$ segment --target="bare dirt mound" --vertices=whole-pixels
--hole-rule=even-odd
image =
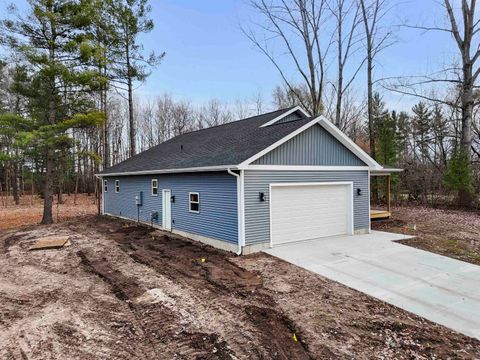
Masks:
[[[147,265],[163,275],[192,289],[198,289],[197,293],[202,299],[215,302],[229,311],[235,320],[229,326],[246,326],[245,332],[251,340],[250,344],[262,344],[261,347],[255,346],[250,349],[254,357],[263,358],[296,359],[310,359],[314,358],[302,342],[293,338],[295,331],[293,322],[275,309],[275,301],[264,291],[261,276],[257,273],[240,267],[231,261],[232,255],[215,249],[156,232],[145,226],[132,226],[119,229],[109,234],[134,261]],[[235,339],[229,339],[229,343],[233,343],[233,348],[241,348],[240,352],[244,351],[245,343],[241,342],[237,344]],[[234,305],[230,300],[233,296],[241,303]],[[211,321],[222,321],[218,317]],[[251,303],[258,304],[252,307]]]
[[[165,306],[136,300],[139,296],[145,293],[145,289],[133,279],[127,277],[113,268],[106,258],[94,259],[92,254],[80,251],[76,253],[81,258],[81,263],[86,270],[98,276],[111,287],[112,291],[119,300],[126,302],[131,311],[134,318],[136,327],[142,329],[141,333],[134,333],[130,340],[136,343],[136,346],[144,348],[144,355],[146,359],[157,359],[160,352],[166,358],[178,357],[197,359],[224,359],[231,358],[232,352],[227,346],[225,341],[220,341],[217,335],[198,332],[191,333],[180,328],[181,321],[172,310]]]

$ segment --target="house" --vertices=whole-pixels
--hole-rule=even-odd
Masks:
[[[180,135],[97,174],[103,181],[102,214],[140,221],[229,251],[246,254],[279,244],[333,235],[366,233],[370,232],[370,204],[369,181],[371,173],[387,171],[323,116],[312,117],[298,106]]]

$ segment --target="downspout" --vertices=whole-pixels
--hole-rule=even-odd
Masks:
[[[234,172],[229,168],[227,170],[228,174],[229,174],[236,177],[237,179],[237,209],[238,225],[237,229],[238,237],[238,249],[236,253],[237,255],[241,255],[242,253],[242,241],[241,239],[243,231],[242,230],[242,219],[241,221],[243,214],[242,215],[241,196],[241,176],[238,174]]]

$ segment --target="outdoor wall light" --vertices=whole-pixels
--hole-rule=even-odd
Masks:
[[[360,196],[361,196],[362,192],[363,191],[359,188],[357,188],[357,195]]]
[[[264,192],[260,192],[259,195],[259,201],[261,202],[265,202],[265,194]]]
[[[175,203],[175,197],[173,194],[171,197],[171,203]]]

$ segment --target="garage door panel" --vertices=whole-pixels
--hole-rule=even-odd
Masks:
[[[349,233],[350,223],[353,216],[351,206],[351,184],[316,184],[314,185],[272,186],[271,195],[271,218],[272,244],[278,244],[315,238],[333,235],[345,234]]]

